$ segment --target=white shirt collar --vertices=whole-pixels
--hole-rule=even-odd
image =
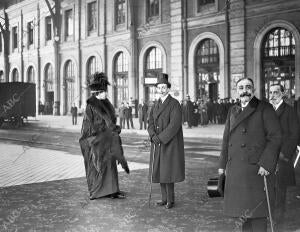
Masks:
[[[164,102],[167,97],[168,97],[169,93],[163,97],[161,97],[162,104]]]
[[[283,99],[281,99],[281,100],[277,105],[273,105],[274,109],[277,110],[283,102]]]

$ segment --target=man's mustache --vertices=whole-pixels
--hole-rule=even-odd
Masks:
[[[251,94],[249,93],[244,93],[240,94],[240,97],[245,97],[246,96],[251,97]]]

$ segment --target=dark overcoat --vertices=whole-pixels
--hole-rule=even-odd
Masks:
[[[278,167],[277,178],[279,182],[279,186],[285,185],[286,186],[292,186],[296,184],[295,178],[295,174],[293,164],[293,157],[295,153],[298,141],[299,133],[299,124],[296,112],[291,106],[283,102],[276,111],[280,121],[282,132],[282,143],[281,152],[287,160],[278,159]]]
[[[81,135],[79,141],[83,157],[84,157],[84,163],[86,172],[86,176],[90,198],[93,199],[105,196],[119,191],[118,176],[116,161],[117,160],[124,163],[125,159],[123,161],[123,152],[118,134],[120,131],[120,127],[116,126],[116,120],[114,108],[108,99],[100,100],[93,96],[88,99],[82,126]],[[116,132],[118,136],[114,136]]]
[[[160,107],[158,106],[158,102],[155,103],[150,112],[149,121],[148,132],[151,139],[154,134],[157,134],[162,144],[158,145],[151,144],[151,149],[150,154],[155,151],[154,161],[152,159],[152,154],[150,160],[150,175],[151,173],[151,166],[152,162],[154,162],[154,166],[153,171],[153,183],[172,183],[184,181],[185,177],[185,169],[184,146],[182,126],[182,113],[180,103],[174,98],[169,95]]]
[[[258,171],[260,166],[271,173],[267,178],[269,191],[271,198],[271,202],[274,203],[275,185],[274,187],[275,177],[275,170],[281,143],[281,130],[279,120],[273,108],[269,103],[258,100],[254,96],[245,109],[242,112],[240,107],[236,105],[231,108],[228,114],[224,129],[222,149],[220,157],[220,168],[225,169],[226,174],[226,178],[224,196],[224,213],[229,216],[236,217],[246,217],[251,218],[262,217],[266,217],[268,214],[266,196],[264,189],[264,181],[262,176],[258,175]]]

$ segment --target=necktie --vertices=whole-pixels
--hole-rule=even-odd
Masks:
[[[158,101],[158,108],[160,108],[162,104],[162,100],[160,98]]]

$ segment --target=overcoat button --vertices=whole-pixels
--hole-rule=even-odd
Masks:
[[[246,133],[247,130],[245,129],[247,128],[243,128],[242,132],[245,133]]]
[[[241,147],[246,147],[246,144],[241,144]]]
[[[232,144],[232,143],[230,143],[229,145],[231,148]]]

